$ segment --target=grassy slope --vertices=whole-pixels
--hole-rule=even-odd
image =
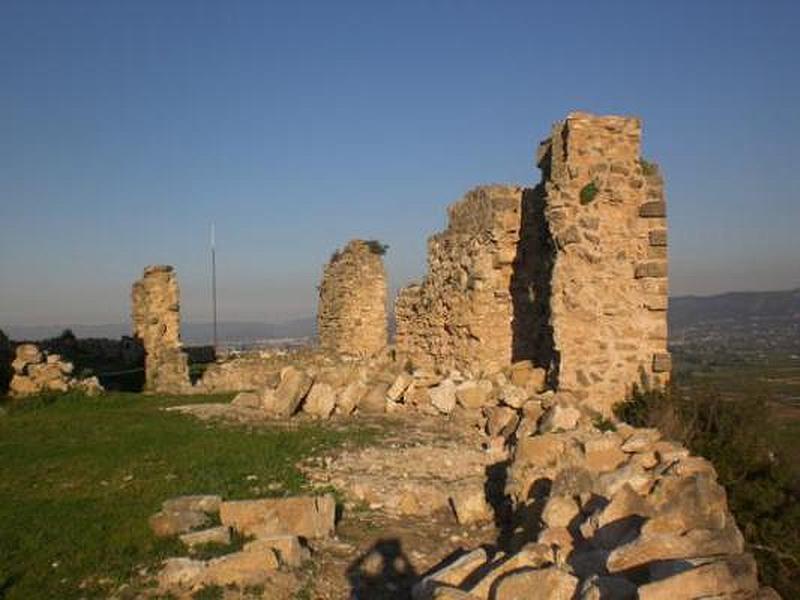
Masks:
[[[271,428],[253,430],[207,425],[188,417],[158,410],[164,406],[202,399],[175,399],[127,394],[110,394],[97,398],[66,395],[52,402],[32,401],[0,418],[0,598],[14,599],[59,598],[106,596],[109,588],[128,579],[135,570],[177,550],[174,541],[159,542],[148,532],[147,517],[158,510],[163,499],[182,494],[215,493],[231,499],[266,495],[267,485],[278,483],[285,492],[300,492],[305,481],[293,466],[297,460],[325,447],[369,434],[357,431],[336,432],[313,426],[290,431]]]

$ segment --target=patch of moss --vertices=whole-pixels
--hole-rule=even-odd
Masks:
[[[581,205],[587,205],[593,201],[596,197],[599,192],[599,189],[596,183],[593,181],[583,187],[580,192],[580,201]]]

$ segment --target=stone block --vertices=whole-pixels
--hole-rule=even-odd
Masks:
[[[645,218],[657,218],[666,216],[666,203],[663,201],[650,201],[642,204],[639,209],[639,216]]]

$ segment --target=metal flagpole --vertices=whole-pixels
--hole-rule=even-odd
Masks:
[[[213,347],[216,354],[218,341],[217,318],[216,276],[215,237],[215,224],[212,222],[210,235],[211,247],[212,287],[212,302],[213,324]]]

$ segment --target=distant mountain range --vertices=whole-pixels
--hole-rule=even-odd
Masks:
[[[757,320],[762,319],[800,321],[800,289],[762,292],[734,292],[711,296],[680,296],[670,298],[669,312],[670,330],[673,335],[695,326],[710,323],[720,324],[729,321]],[[219,323],[219,338],[221,342],[250,343],[270,339],[311,337],[316,334],[315,318],[310,317],[277,323],[224,321]],[[59,335],[65,328],[69,328],[79,337],[117,338],[130,334],[130,325],[120,323],[103,325],[13,326],[3,327],[7,335],[16,340],[37,340]],[[182,325],[182,337],[185,343],[194,345],[209,343],[212,337],[212,323],[195,323],[189,322]]]
[[[218,340],[223,343],[243,342],[248,343],[262,340],[288,338],[301,338],[315,335],[316,329],[315,318],[310,317],[278,323],[223,321],[218,324]],[[14,340],[38,340],[56,336],[69,327],[78,338],[107,338],[116,339],[131,333],[131,325],[122,323],[113,324],[91,325],[69,324],[57,326],[13,326],[3,327],[4,331]],[[213,324],[188,322],[181,325],[181,335],[185,344],[196,345],[211,343]]]
[[[784,320],[793,321],[800,321],[800,288],[792,290],[760,292],[733,292],[711,296],[682,296],[670,298],[669,309],[670,332],[674,335],[688,328],[702,324],[721,323],[728,321]]]

